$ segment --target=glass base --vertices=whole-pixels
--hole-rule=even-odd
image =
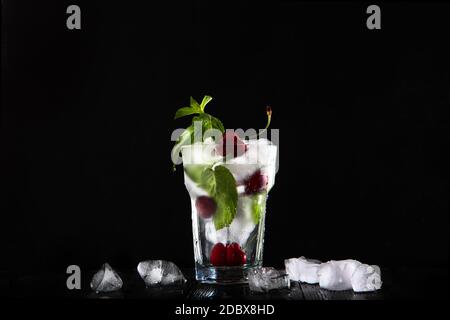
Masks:
[[[196,263],[196,280],[202,283],[215,284],[223,285],[244,284],[248,283],[248,271],[256,267],[254,266],[225,267],[207,267]]]

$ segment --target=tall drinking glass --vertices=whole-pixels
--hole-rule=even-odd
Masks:
[[[208,143],[202,142],[182,147],[182,153],[185,183],[191,199],[192,213],[192,223],[196,279],[201,282],[226,284],[241,283],[247,282],[247,273],[252,268],[262,266],[263,258],[264,231],[266,212],[266,203],[269,192],[274,184],[276,169],[277,147],[265,139],[249,140],[244,154],[226,160],[215,152],[217,146],[212,142]],[[201,180],[205,170],[213,170],[220,173],[220,168],[224,171],[231,173],[234,182],[231,189],[219,188],[221,181],[217,181],[217,190],[216,199],[211,196],[209,188]],[[223,215],[219,217],[217,211],[222,198],[232,197],[237,195],[237,208],[230,210],[234,215]],[[219,174],[217,179],[222,178]]]

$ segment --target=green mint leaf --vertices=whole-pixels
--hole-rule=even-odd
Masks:
[[[233,220],[235,216],[237,211],[238,197],[236,185],[236,181],[231,173],[226,167],[222,166],[218,166],[214,168],[215,184],[215,193],[214,198],[217,204],[217,210],[213,217],[214,224],[216,229],[217,230],[221,229],[230,225]]]
[[[195,122],[202,122],[202,133],[204,136],[204,134],[207,130],[212,128],[211,121],[211,119],[209,115],[205,113],[203,113],[196,116],[192,119],[193,124]]]
[[[191,107],[183,107],[177,110],[174,118],[177,119],[186,116],[194,114],[198,114],[199,112],[199,111]]]
[[[177,119],[186,116],[196,114],[202,114],[205,106],[205,105],[213,98],[209,97],[211,99],[207,99],[205,98],[209,96],[205,96],[203,99],[201,106],[193,97],[190,97],[190,106],[188,107],[183,107],[177,110],[175,115],[175,119]]]
[[[225,132],[225,128],[220,120],[207,113],[203,113],[193,118],[193,122],[198,121],[202,121],[202,129],[204,135],[206,131],[210,129],[216,129],[223,133]]]
[[[211,116],[211,119],[212,127],[219,130],[223,133],[225,132],[225,129],[223,124],[218,118]]]
[[[191,108],[198,110],[202,110],[198,102],[191,96],[190,99],[190,104]]]
[[[212,197],[214,197],[216,192],[216,181],[214,173],[214,171],[211,166],[206,168],[205,168],[201,175],[200,182],[198,186],[203,189]]]
[[[238,197],[236,186],[236,182],[232,174],[226,167],[219,165],[214,168],[210,167],[204,169],[201,175],[199,186],[203,189],[216,201],[217,207],[216,213],[214,214],[213,219],[216,230],[221,229],[230,225],[236,214],[237,209]]]
[[[210,96],[205,95],[200,104],[200,107],[203,112],[205,108],[205,107],[213,98]]]
[[[259,224],[261,216],[265,213],[266,208],[267,192],[263,192],[252,196],[252,209],[251,207],[252,213],[252,219],[255,224]]]

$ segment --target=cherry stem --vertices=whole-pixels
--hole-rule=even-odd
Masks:
[[[267,118],[267,122],[265,128],[260,132],[256,135],[259,139],[260,135],[261,135],[265,133],[269,127],[271,122],[272,112],[272,108],[269,106],[267,106],[266,109]],[[250,139],[253,138],[252,136]]]

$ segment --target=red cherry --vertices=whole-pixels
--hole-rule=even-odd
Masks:
[[[267,175],[263,175],[260,170],[258,170],[247,179],[245,181],[245,193],[248,194],[252,194],[257,193],[267,188],[268,182],[268,177]]]
[[[233,242],[235,243],[228,244],[226,247],[226,261],[228,266],[238,266],[242,265],[246,263],[246,256],[239,245],[240,244]]]
[[[226,246],[226,257],[227,265],[230,266],[234,266],[239,265],[239,263],[238,259],[239,259],[238,255],[239,245],[236,243],[231,243]]]
[[[221,243],[216,243],[218,244],[215,244],[211,251],[210,257],[210,261],[212,265],[217,266],[226,266],[227,264],[226,255],[227,251],[225,245]]]
[[[224,156],[232,155],[233,157],[237,157],[243,155],[247,151],[248,147],[245,142],[240,139],[238,135],[231,131],[227,131],[219,140],[216,147],[216,151],[219,155]]]
[[[215,200],[207,196],[201,196],[196,199],[195,205],[197,210],[197,212],[203,219],[209,218],[215,213],[217,206]]]
[[[247,258],[245,252],[241,250],[239,254],[240,261],[240,265],[244,265],[246,262]]]

